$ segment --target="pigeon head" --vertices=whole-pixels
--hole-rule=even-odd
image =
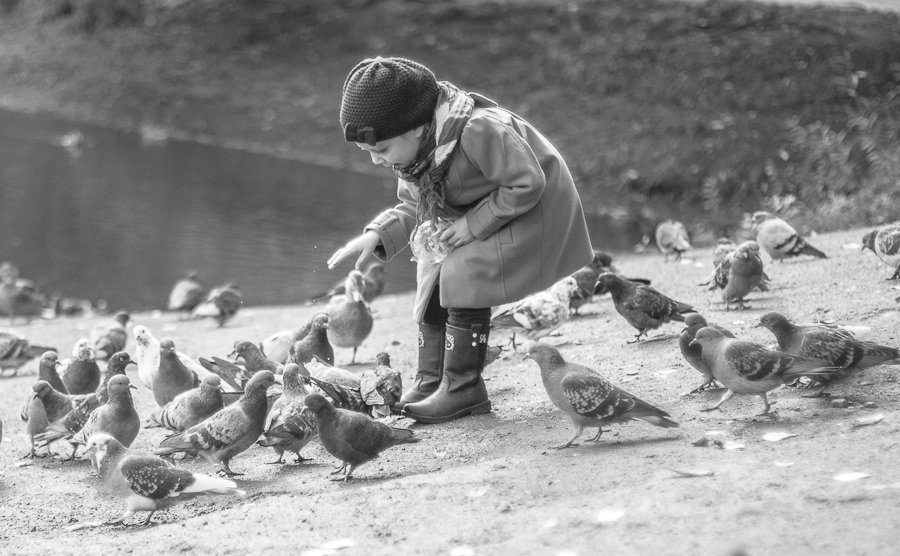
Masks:
[[[73,346],[72,355],[73,359],[84,361],[87,361],[93,358],[93,351],[90,345],[90,341],[86,338],[79,338]]]
[[[247,383],[245,387],[245,392],[248,394],[261,389],[263,392],[275,383],[275,378],[273,372],[266,370],[261,370],[253,375]]]
[[[176,348],[174,340],[170,338],[164,338],[160,340],[160,348],[171,351],[175,351]]]
[[[213,375],[209,375],[204,377],[201,383],[200,387],[202,391],[210,390],[219,388],[221,384],[221,379],[217,376]]]
[[[556,348],[552,346],[538,342],[536,342],[527,348],[525,357],[534,360],[542,370],[551,370],[565,364],[564,359]]]
[[[867,248],[871,250],[872,252],[876,252],[875,245],[875,241],[878,231],[879,230],[873,230],[864,235],[862,239],[862,243],[861,252]]]
[[[292,362],[285,365],[282,376],[283,383],[285,391],[290,392],[304,392],[305,388],[301,379],[301,373],[300,366],[297,364]]]
[[[122,351],[120,352],[116,352],[109,360],[107,364],[107,371],[118,374],[124,374],[126,367],[133,362],[130,356],[127,352]]]
[[[127,397],[130,399],[130,389],[135,387],[131,383],[129,378],[125,375],[116,375],[111,378],[107,384],[107,389],[109,396],[111,402],[120,401]]]
[[[739,248],[743,247],[749,250],[754,252],[759,253],[760,249],[759,243],[753,240],[749,240],[740,244],[738,247]]]
[[[134,327],[133,332],[136,342],[140,345],[147,348],[150,344],[150,340],[152,336],[149,330],[145,326],[139,325]]]
[[[98,432],[90,436],[87,441],[84,455],[90,459],[95,470],[99,473],[102,478],[106,478],[109,467],[108,463],[113,463],[124,454],[127,448],[116,439],[107,433]]]
[[[119,323],[123,327],[127,325],[130,320],[130,314],[125,311],[119,311],[114,315],[114,320]]]
[[[594,256],[590,266],[598,272],[601,268],[612,268],[612,257],[607,253],[598,250],[594,250]]]
[[[305,405],[312,411],[318,415],[321,412],[333,407],[329,401],[323,396],[319,394],[309,394],[304,400]]]
[[[770,312],[763,315],[756,327],[765,327],[777,335],[781,331],[788,329],[791,325],[788,319],[783,315],[777,312]]]
[[[245,341],[237,341],[234,346],[233,351],[233,355],[242,356],[251,352],[256,348],[255,344],[249,341],[243,340]]]
[[[354,302],[358,302],[363,301],[364,277],[360,271],[356,270],[351,270],[348,275],[345,281],[345,285],[346,295]]]
[[[595,286],[594,292],[597,296],[603,294],[621,290],[624,284],[624,279],[613,273],[609,272],[605,272],[600,275]]]
[[[769,219],[774,218],[774,215],[768,212],[764,211],[758,211],[753,213],[751,226],[754,230],[760,224],[765,221]]]
[[[328,329],[328,315],[325,313],[319,313],[313,316],[311,323],[311,329]]]
[[[53,390],[52,386],[46,381],[42,380],[38,380],[33,384],[32,389],[36,396],[42,398]]]
[[[45,363],[49,365],[54,366],[59,363],[59,359],[58,354],[54,351],[47,351],[42,354],[40,361],[41,365]]]
[[[695,334],[700,329],[707,326],[707,322],[705,318],[701,315],[697,313],[691,313],[685,316],[685,331],[691,331]]]
[[[700,345],[701,347],[705,344],[715,343],[721,339],[727,337],[717,329],[706,326],[697,331],[694,340],[691,341],[689,345],[692,346]]]
[[[390,359],[390,355],[386,352],[380,352],[375,356],[375,361],[376,365],[390,366],[391,362]]]

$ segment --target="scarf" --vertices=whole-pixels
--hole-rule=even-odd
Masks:
[[[417,207],[417,223],[420,224],[438,217],[456,218],[464,212],[446,204],[444,184],[448,168],[458,144],[462,131],[472,112],[475,103],[472,97],[449,82],[438,82],[439,94],[433,118],[425,131],[425,137],[420,146],[414,161],[407,166],[394,171],[399,178],[417,185],[420,197]]]

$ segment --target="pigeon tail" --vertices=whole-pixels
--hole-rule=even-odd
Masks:
[[[399,428],[391,427],[391,446],[406,443],[415,443],[421,441],[421,437],[416,437],[414,431],[410,429]]]
[[[159,455],[167,455],[179,452],[191,451],[195,449],[193,443],[184,440],[181,434],[174,434],[167,437],[160,443],[160,447],[154,451],[154,454]]]
[[[813,246],[807,242],[805,242],[804,247],[800,251],[801,254],[806,254],[814,256],[820,258],[827,259],[828,257],[825,253]]]
[[[240,367],[226,360],[217,357],[213,357],[213,362],[202,357],[198,358],[201,365],[207,370],[218,376],[230,386],[239,391],[244,389],[239,383],[244,370]]]
[[[234,495],[243,496],[246,492],[238,488],[235,482],[227,479],[200,474],[192,474],[194,482],[185,488],[182,492],[187,494],[191,493],[204,494]]]
[[[633,415],[634,418],[662,428],[676,428],[680,426],[680,424],[672,419],[667,415]]]

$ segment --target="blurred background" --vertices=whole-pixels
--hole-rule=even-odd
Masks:
[[[596,247],[615,252],[644,249],[657,223],[670,217],[685,221],[695,245],[712,244],[719,235],[743,235],[747,212],[763,209],[788,217],[804,233],[879,224],[900,218],[900,15],[886,2],[858,6],[724,1],[622,0],[575,1],[369,0],[1,0],[0,11],[0,260],[10,260],[47,291],[105,301],[111,309],[162,309],[171,283],[192,269],[209,283],[238,282],[248,304],[302,303],[343,276],[350,265],[328,272],[324,260],[372,216],[395,201],[395,179],[341,137],[338,121],[341,86],[348,70],[364,56],[403,55],[424,62],[442,79],[482,93],[533,122],[563,152],[578,182]],[[388,266],[388,292],[413,288],[413,269],[404,253]]]

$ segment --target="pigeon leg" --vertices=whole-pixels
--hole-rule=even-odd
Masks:
[[[900,280],[900,265],[899,263],[894,273],[888,280]]]
[[[155,512],[155,510],[151,510],[148,515],[147,518],[143,521],[142,526],[146,526],[149,524],[152,517]]]
[[[264,462],[267,464],[283,464],[283,452],[281,452],[280,451],[278,460],[273,461],[269,462]]]
[[[357,466],[352,464],[348,466],[348,469],[344,477],[343,482],[347,482],[352,478],[352,474],[355,469]]]
[[[646,338],[646,333],[647,333],[646,329],[639,329],[639,331],[637,335],[631,340],[626,342],[628,344],[638,343],[640,340],[642,336]]]
[[[221,463],[221,468],[218,472],[223,473],[230,477],[237,476],[241,476],[245,474],[241,473],[233,472],[230,468],[228,460]]]
[[[295,452],[296,456],[295,462],[293,463],[298,464],[305,461],[311,461],[312,458],[305,458],[301,456],[299,452]]]
[[[709,412],[720,408],[721,405],[730,399],[734,396],[734,392],[730,388],[718,402],[714,405],[708,408],[700,409],[704,412]]]
[[[764,409],[762,413],[758,414],[758,416],[762,416],[768,414],[771,406],[770,402],[768,401],[766,393],[763,393],[759,395],[763,399],[764,405]]]
[[[336,475],[334,474],[344,473],[346,470],[347,465],[345,462],[344,464],[337,468],[329,474]]]
[[[604,432],[611,432],[611,430],[603,430],[601,426],[598,426],[598,430],[597,434],[593,437],[585,441],[586,442],[597,442],[600,440],[601,436]]]
[[[575,433],[572,437],[566,444],[559,446],[555,447],[555,449],[564,449],[568,448],[572,446],[578,446],[578,444],[573,444],[576,439],[580,437],[583,432],[584,426],[582,425],[576,425]]]
[[[349,364],[355,364],[355,358],[357,351],[358,347],[354,347],[351,359],[351,363]]]
[[[708,389],[715,388],[719,386],[715,378],[710,377],[709,379],[688,393],[693,394],[702,392]]]

